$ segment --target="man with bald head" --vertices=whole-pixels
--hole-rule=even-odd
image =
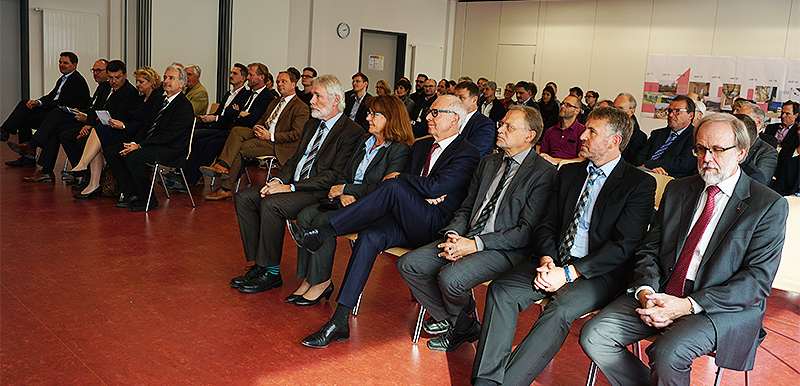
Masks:
[[[647,140],[647,135],[641,130],[635,115],[636,113],[637,102],[634,96],[629,93],[620,93],[613,102],[613,107],[620,109],[629,116],[633,123],[633,131],[629,143],[622,152],[623,159],[632,164],[636,164],[636,158],[646,144]]]
[[[747,156],[750,160],[763,174],[767,182],[771,181],[777,167],[778,161],[778,152],[775,147],[766,142],[760,134],[763,132],[766,115],[764,109],[753,103],[748,103],[734,110],[733,114],[743,114],[748,116],[755,122],[756,128],[756,132],[751,141],[751,145]],[[771,136],[767,136],[774,140],[775,138]]]

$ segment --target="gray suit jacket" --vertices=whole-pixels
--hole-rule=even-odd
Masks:
[[[764,175],[767,181],[767,185],[769,185],[769,181],[772,180],[778,161],[778,152],[776,149],[758,137],[748,152],[748,157],[758,168]]]
[[[498,210],[495,221],[495,232],[479,235],[484,244],[484,250],[503,250],[515,264],[528,257],[532,251],[532,239],[533,229],[544,219],[546,198],[555,182],[556,169],[532,149],[522,163],[510,183],[498,206]],[[500,167],[504,167],[504,153],[495,153],[483,157],[471,180],[467,196],[449,224],[441,232],[454,231],[460,235],[465,235],[469,230],[472,219],[476,216],[485,197],[489,194],[488,190]]]
[[[771,190],[742,174],[713,234],[702,260],[690,296],[702,307],[714,326],[717,340],[716,360],[717,366],[744,371],[752,369],[757,348],[766,333],[763,329],[762,322],[766,307],[766,300],[779,265],[783,245],[788,207],[787,201]],[[699,175],[671,181],[667,186],[654,220],[636,255],[637,262],[631,288],[648,285],[660,292],[664,292],[666,284],[688,235],[693,215],[705,186]]]

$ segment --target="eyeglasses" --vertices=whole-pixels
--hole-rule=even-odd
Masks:
[[[456,112],[454,111],[448,110],[434,109],[430,109],[429,112],[430,115],[435,118],[441,113],[447,113],[456,114]]]
[[[736,147],[736,145],[724,148],[717,146],[713,146],[709,148],[699,145],[692,148],[692,153],[696,156],[704,156],[709,150],[714,157],[721,156],[724,152],[732,149]]]
[[[579,107],[566,102],[563,102],[562,100],[562,104],[572,108],[579,109]]]
[[[105,71],[105,69],[101,69],[93,68],[90,70],[94,73],[98,73],[104,71]]]
[[[518,129],[504,122],[500,121],[498,121],[496,125],[498,130],[504,127],[510,132],[517,130]]]
[[[672,114],[677,115],[681,113],[682,112],[688,112],[688,110],[686,109],[667,109],[666,111],[667,115],[671,115]]]
[[[302,76],[301,74],[301,78],[308,79],[310,79],[314,77],[310,75],[303,74]]]
[[[371,118],[374,118],[376,116],[384,116],[384,114],[379,112],[376,112],[368,111],[367,116]]]

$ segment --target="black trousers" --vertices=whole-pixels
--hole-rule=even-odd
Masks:
[[[32,130],[38,128],[52,109],[48,109],[40,107],[32,109],[27,109],[27,101],[22,100],[18,104],[1,126],[4,130],[12,134],[19,134],[18,143],[24,143],[29,141],[32,136]]]
[[[161,146],[147,146],[141,149],[135,150],[123,156],[118,153],[124,148],[123,144],[113,144],[103,148],[104,155],[107,163],[116,177],[122,192],[126,197],[132,194],[136,194],[140,200],[146,200],[150,189],[150,168],[145,164],[152,164],[156,162],[163,164],[168,164],[180,156],[175,153],[174,150]]]

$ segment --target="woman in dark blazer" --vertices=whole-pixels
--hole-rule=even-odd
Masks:
[[[496,98],[496,90],[497,86],[494,81],[487,81],[482,86],[482,100],[480,104],[480,110],[482,114],[490,118],[494,122],[496,123],[504,117],[506,113],[506,109],[503,104],[503,102]]]
[[[352,156],[329,191],[328,199],[304,209],[298,214],[297,223],[304,227],[317,227],[324,223],[327,212],[346,206],[375,190],[382,181],[383,177],[391,173],[403,171],[409,161],[414,137],[411,129],[409,116],[403,102],[397,96],[377,96],[367,100],[369,131],[370,135]],[[311,306],[317,304],[322,297],[329,299],[333,291],[331,276],[332,267],[336,246],[336,239],[332,238],[313,254],[303,248],[298,248],[297,259],[297,279],[304,279],[299,288],[284,300],[299,306]]]

